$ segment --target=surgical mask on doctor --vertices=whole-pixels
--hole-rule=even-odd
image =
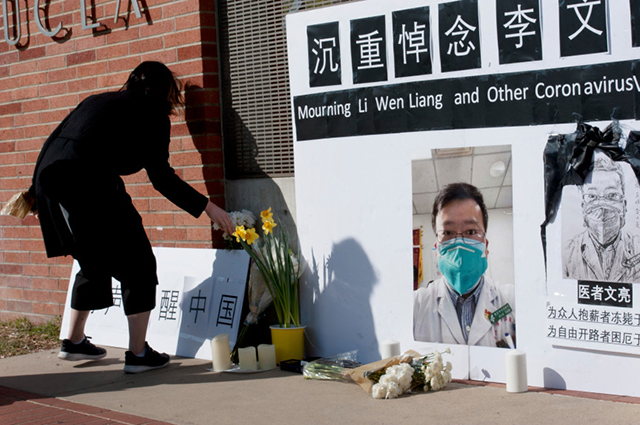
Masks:
[[[437,247],[438,257],[438,268],[455,291],[462,295],[468,292],[478,281],[487,269],[486,244],[475,240],[464,238],[456,238],[451,240],[439,243]]]
[[[624,224],[624,202],[606,202],[596,201],[583,204],[583,211],[584,221],[592,238],[605,248],[615,240]]]

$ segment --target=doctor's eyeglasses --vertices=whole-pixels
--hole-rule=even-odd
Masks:
[[[479,241],[484,241],[485,233],[479,230],[473,229],[469,229],[462,232],[456,232],[449,230],[441,230],[436,232],[438,242],[443,242],[460,237],[471,239]]]
[[[611,202],[622,202],[624,199],[624,195],[616,192],[611,192],[613,193],[608,193],[601,196],[591,193],[583,193],[583,201],[586,203],[594,202],[600,200]]]

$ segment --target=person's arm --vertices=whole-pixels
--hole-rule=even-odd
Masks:
[[[234,230],[231,220],[228,214],[191,186],[176,175],[174,170],[169,164],[169,152],[168,150],[169,140],[168,136],[162,140],[156,140],[154,147],[149,150],[145,168],[154,188],[173,203],[193,216],[198,218],[204,210],[207,215],[212,221],[217,223],[221,228],[229,234],[233,234]],[[169,134],[170,123],[167,117],[165,124],[166,127],[164,133]]]

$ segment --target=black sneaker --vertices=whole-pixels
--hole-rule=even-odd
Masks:
[[[81,343],[75,344],[68,339],[63,339],[61,350],[57,358],[70,361],[87,360],[96,360],[104,358],[106,355],[106,350],[89,342],[90,337],[85,336]]]
[[[150,347],[147,342],[145,342],[146,352],[143,357],[138,357],[130,351],[125,351],[125,360],[124,373],[139,373],[168,366],[170,362],[170,357],[165,353],[159,353]]]

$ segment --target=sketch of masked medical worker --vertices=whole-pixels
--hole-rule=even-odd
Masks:
[[[640,282],[640,237],[625,231],[626,200],[625,195],[624,175],[621,166],[604,155],[596,159],[590,180],[586,179],[580,190],[582,198],[583,225],[586,229],[568,241],[563,248],[563,277],[581,280],[630,282]]]

